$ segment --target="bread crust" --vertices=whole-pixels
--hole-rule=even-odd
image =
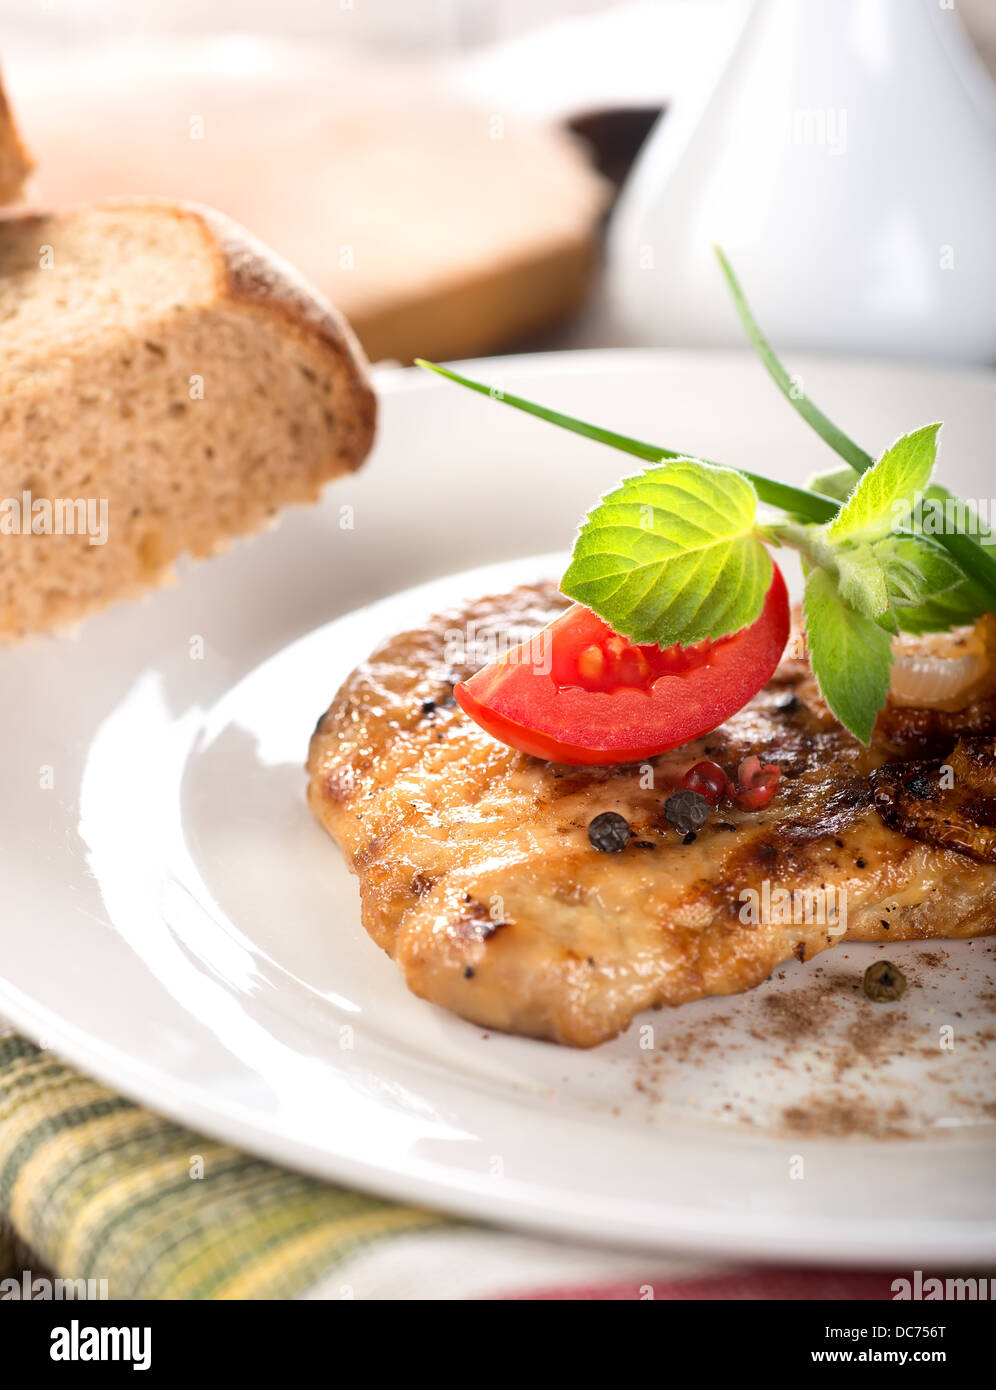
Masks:
[[[376,401],[364,352],[345,318],[289,264],[227,216],[197,204],[183,204],[183,210],[201,221],[217,254],[219,290],[232,299],[279,315],[289,327],[324,344],[338,359],[355,405],[356,424],[351,429],[352,447],[345,460],[350,471],[355,471],[367,456],[375,437]]]

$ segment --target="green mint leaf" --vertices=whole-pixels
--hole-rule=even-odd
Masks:
[[[824,568],[812,569],[807,578],[803,606],[810,661],[824,699],[834,715],[861,743],[868,744],[879,712],[883,706],[888,692],[892,659],[890,635],[881,625],[846,606],[831,576]]]
[[[972,623],[991,606],[984,589],[960,566],[962,558],[973,567],[979,554],[987,561],[996,554],[996,537],[980,523],[973,505],[960,499],[940,484],[931,483],[924,490],[923,497],[912,518],[916,530],[912,534],[886,538],[878,547],[886,547],[885,555],[895,554],[915,567],[921,579],[917,602],[904,604],[900,595],[894,596],[893,609],[899,628],[916,635]],[[969,535],[955,535],[956,528],[967,530]],[[956,559],[944,551],[955,547]]]
[[[888,536],[876,544],[875,553],[888,581],[890,596],[898,606],[914,607],[921,599],[939,596],[959,586],[965,577],[940,546],[926,537],[915,534]]]
[[[842,502],[846,501],[852,492],[860,475],[849,464],[812,475],[807,482],[808,489]]]
[[[624,480],[584,519],[570,564],[560,586],[563,593],[597,612],[615,631],[641,644],[685,645],[729,635],[754,621],[761,611],[772,573],[772,560],[755,532],[757,496],[750,482],[740,473],[696,460],[682,458]]]
[[[932,424],[901,437],[882,456],[872,468],[863,473],[850,496],[836,517],[827,525],[827,536],[831,543],[854,539],[873,540],[884,536],[896,526],[897,516],[905,508],[911,509],[918,493],[922,494],[928,483],[935,462],[938,424]]]
[[[956,588],[940,595],[925,599],[914,607],[893,609],[898,626],[904,632],[919,635],[932,632],[946,631],[952,628],[973,623],[986,610],[978,598],[972,586],[964,582]]]
[[[845,603],[869,619],[878,619],[888,612],[890,604],[890,595],[886,575],[879,561],[877,549],[866,543],[858,546],[841,549],[834,557],[837,566],[839,592]]]
[[[649,461],[690,456],[607,430],[465,377],[447,368],[416,358],[417,365],[475,392],[579,435]],[[996,612],[996,550],[983,545],[971,535],[947,532],[938,539],[966,576],[966,584],[985,609]],[[809,522],[822,523],[832,520],[838,513],[840,500],[779,482],[744,470],[743,474],[753,485],[760,501],[781,509],[790,517]],[[873,460],[838,431],[807,401],[803,410],[792,382],[778,364],[786,392],[791,402],[832,447],[845,440],[846,447],[837,449],[859,471],[872,466]]]
[[[880,622],[892,633],[904,626],[904,613],[915,610],[921,615],[914,621],[923,622],[926,604],[951,592],[963,584],[964,576],[939,545],[917,534],[889,535],[875,543],[845,544],[831,549],[824,563],[828,570],[836,573],[839,592],[845,603],[866,617]],[[978,608],[977,599],[963,595],[959,605],[946,604],[931,611],[937,615],[948,615],[957,608]]]
[[[904,631],[917,634],[943,630],[973,622],[985,609],[976,591],[938,543],[920,534],[889,536],[875,546],[887,578],[893,614],[899,627]]]

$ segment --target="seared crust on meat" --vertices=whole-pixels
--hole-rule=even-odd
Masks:
[[[871,779],[875,806],[885,824],[901,831],[904,835],[934,845],[954,848],[983,863],[996,864],[996,740],[990,735],[962,738],[945,761],[941,759],[886,764],[874,772]]]
[[[829,714],[803,661],[787,661],[754,700],[713,734],[646,763],[588,769],[549,764],[509,749],[480,730],[453,702],[452,687],[495,653],[493,648],[460,654],[460,639],[489,630],[517,641],[548,623],[567,603],[550,584],[474,601],[387,641],[349,677],[314,731],[308,764],[310,805],[360,877],[363,919],[372,938],[394,958],[413,992],[484,1026],[585,1047],[610,1039],[646,1008],[751,989],[792,954],[805,960],[843,939],[879,941],[976,936],[996,929],[996,868],[975,850],[992,842],[978,809],[985,800],[978,778],[991,777],[993,738],[965,738],[952,760],[978,781],[959,790],[956,813],[977,829],[970,845],[938,837],[919,803],[940,804],[905,787],[909,777],[887,736],[864,748]],[[704,756],[730,767],[752,752],[783,767],[780,791],[761,812],[740,812],[723,803],[687,844],[665,821],[662,805],[690,765]],[[599,853],[586,837],[589,820],[605,810],[624,814],[634,834],[621,853]],[[751,893],[785,901],[778,888],[796,894],[793,911],[751,912]],[[832,910],[846,890],[846,930],[839,934]],[[968,716],[971,732],[984,716]]]

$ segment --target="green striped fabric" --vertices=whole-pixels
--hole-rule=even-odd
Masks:
[[[35,1275],[47,1271],[59,1278],[105,1280],[109,1298],[259,1299],[296,1297],[355,1252],[401,1232],[447,1225],[446,1218],[322,1183],[265,1163],[164,1120],[105,1089],[16,1034],[0,1038],[0,1280],[27,1266]]]

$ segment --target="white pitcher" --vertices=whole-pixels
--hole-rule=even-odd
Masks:
[[[617,207],[609,237],[609,286],[615,315],[629,338],[654,345],[732,345],[744,340],[711,250],[715,241],[725,249],[766,332],[778,349],[804,348],[871,355],[983,364],[996,362],[996,102],[991,81],[960,26],[952,0],[755,0],[720,66],[711,91],[681,93],[647,142]]]

